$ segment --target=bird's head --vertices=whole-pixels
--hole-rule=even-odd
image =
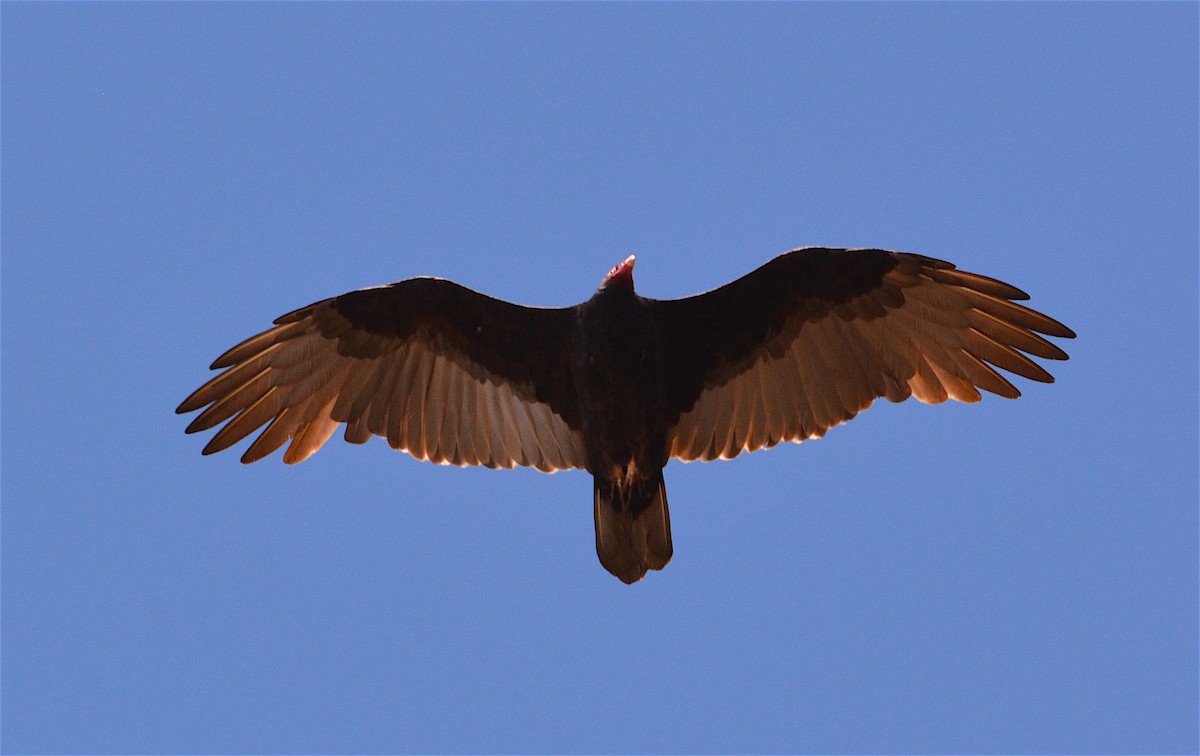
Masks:
[[[602,282],[600,289],[611,287],[634,290],[633,271],[636,260],[635,255],[631,255],[609,271]]]

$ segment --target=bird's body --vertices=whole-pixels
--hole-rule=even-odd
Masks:
[[[889,251],[806,248],[783,254],[745,277],[707,293],[679,300],[644,299],[633,290],[633,257],[612,269],[592,299],[570,308],[531,308],[497,300],[441,279],[417,278],[323,300],[279,318],[275,327],[238,345],[213,362],[225,370],[192,394],[176,411],[205,410],[187,427],[190,433],[226,423],[205,448],[205,454],[225,449],[266,424],[242,460],[252,462],[290,442],[284,461],[299,462],[317,450],[343,422],[347,441],[362,443],[375,434],[420,459],[461,465],[532,466],[545,471],[582,467],[593,475],[597,554],[605,568],[628,583],[669,562],[672,546],[663,471],[668,459],[708,460],[823,435],[879,398],[978,401],[980,388],[1010,398],[1020,394],[993,366],[1045,383],[1054,379],[1024,354],[1066,360],[1066,354],[1037,334],[1072,338],[1070,328],[1012,301],[1028,297],[1014,287],[931,258]]]
[[[574,362],[576,384],[588,470],[594,476],[594,511],[597,553],[605,567],[626,582],[634,582],[651,569],[663,568],[673,554],[663,471],[667,461],[667,423],[663,390],[668,367],[664,361],[663,339],[652,311],[632,287],[632,257],[614,269],[594,297],[578,307]]]

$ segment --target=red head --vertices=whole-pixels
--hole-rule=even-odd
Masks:
[[[632,290],[634,289],[633,270],[636,259],[634,255],[629,255],[622,263],[611,269],[602,282],[601,288],[605,288],[611,286]]]

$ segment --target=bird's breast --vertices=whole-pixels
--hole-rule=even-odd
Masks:
[[[660,469],[666,460],[666,423],[662,417],[664,368],[659,333],[651,313],[633,293],[616,292],[617,296],[607,297],[598,295],[581,309],[575,348],[575,379],[583,423],[583,432],[591,470],[609,472],[614,466],[626,469],[630,464],[647,470],[655,464]]]

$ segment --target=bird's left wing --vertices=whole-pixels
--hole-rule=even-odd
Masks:
[[[291,441],[283,461],[300,462],[319,449],[343,422],[347,442],[363,443],[372,435],[384,436],[392,447],[433,462],[494,467],[532,466],[545,472],[586,466],[579,412],[569,371],[573,309],[530,308],[498,300],[442,279],[417,278],[325,299],[276,319],[274,327],[239,344],[218,358],[210,367],[224,370],[188,397],[177,410],[180,414],[205,408],[186,429],[190,434],[226,423],[203,449],[205,454],[221,451],[267,425],[241,458],[252,463]]]
[[[783,254],[744,277],[708,293],[680,300],[648,300],[659,324],[668,369],[666,393],[669,455],[684,460],[727,458],[789,440],[799,441],[823,435],[828,429],[850,419],[881,396],[899,402],[913,395],[922,402],[979,401],[979,388],[1008,398],[1020,393],[996,367],[1036,381],[1051,382],[1053,377],[1026,355],[1055,360],[1067,359],[1067,354],[1038,334],[1067,338],[1075,336],[1065,325],[1012,301],[1029,298],[1021,290],[991,278],[957,270],[952,264],[923,256],[882,250],[806,248]]]

